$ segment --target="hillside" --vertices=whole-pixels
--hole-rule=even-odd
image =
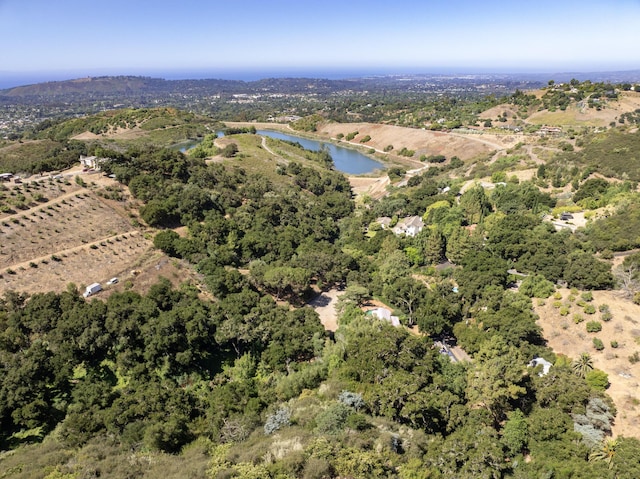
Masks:
[[[617,180],[596,172],[586,158],[619,156],[629,163],[638,133],[628,125],[575,136],[541,136],[538,132],[458,129],[435,131],[370,123],[321,122],[304,136],[349,144],[389,163],[381,178],[350,178],[333,169],[325,151],[310,152],[296,144],[255,135],[256,122],[228,125],[222,138],[206,130],[219,124],[190,113],[163,108],[156,110],[122,110],[46,125],[31,139],[9,145],[58,149],[57,153],[98,152],[107,156],[99,171],[77,165],[56,174],[32,175],[0,184],[0,477],[51,479],[150,477],[211,479],[472,478],[578,477],[582,479],[636,479],[640,473],[640,402],[634,377],[640,374],[640,334],[634,316],[640,308],[640,253],[622,250],[640,238],[637,185],[616,169]],[[204,133],[200,144],[184,154],[171,146],[174,131]],[[95,280],[104,289],[84,299],[82,288]],[[415,230],[393,228],[411,223]]]

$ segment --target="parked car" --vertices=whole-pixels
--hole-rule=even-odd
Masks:
[[[107,285],[112,285],[118,283],[118,281],[119,281],[117,277],[114,277],[107,281]]]

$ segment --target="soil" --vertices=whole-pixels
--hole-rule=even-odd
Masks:
[[[488,154],[498,148],[510,148],[517,143],[516,137],[484,134],[472,135],[456,134],[388,125],[364,123],[350,123],[346,124],[328,123],[320,126],[315,134],[322,137],[335,139],[340,134],[345,136],[355,131],[359,132],[350,143],[360,147],[372,148],[382,153],[390,144],[394,148],[387,153],[397,159],[402,159],[393,154],[405,148],[415,151],[413,163],[417,166],[424,166],[416,159],[423,155],[443,155],[448,158],[457,156],[464,161]],[[371,139],[364,144],[359,142],[368,135]]]
[[[607,373],[610,385],[606,392],[613,400],[618,411],[613,429],[613,436],[640,437],[640,362],[633,364],[629,361],[629,357],[640,350],[640,306],[634,304],[616,291],[594,291],[592,304],[597,308],[603,304],[608,305],[613,317],[609,322],[602,321],[600,312],[590,315],[584,313],[583,308],[575,304],[581,299],[579,294],[574,301],[568,300],[572,292],[561,288],[562,304],[570,305],[569,315],[561,316],[559,308],[552,306],[555,300],[551,298],[545,300],[545,305],[534,307],[540,318],[538,322],[549,345],[556,353],[563,354],[575,360],[582,352],[588,352],[592,357],[594,367]],[[587,333],[586,328],[587,321],[600,321],[603,329],[597,333]],[[602,351],[597,351],[592,344],[595,336],[604,343],[605,347]],[[585,321],[574,323],[574,314],[580,314]],[[618,342],[617,349],[611,346],[613,340]]]
[[[324,326],[325,330],[334,332],[338,329],[337,318],[337,313],[335,309],[337,301],[342,292],[335,288],[322,293],[308,303],[319,315],[322,325]]]

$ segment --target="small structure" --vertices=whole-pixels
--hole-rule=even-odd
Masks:
[[[538,134],[544,136],[548,134],[553,135],[558,135],[562,133],[562,129],[561,127],[549,126],[543,126],[538,130]]]
[[[100,169],[102,163],[108,161],[108,158],[102,158],[95,156],[91,156],[87,157],[81,154],[80,158],[80,162],[83,168],[98,170]]]
[[[367,311],[367,314],[374,316],[381,320],[388,322],[395,327],[399,327],[400,325],[399,317],[392,315],[390,310],[382,307],[378,307],[378,308]]]
[[[542,370],[539,374],[540,377],[547,375],[552,365],[553,364],[543,358],[541,358],[537,357],[530,361],[530,362],[528,366],[531,367],[536,367],[540,365],[542,365]]]
[[[574,219],[573,215],[569,213],[565,212],[563,212],[560,217],[560,220],[565,221],[571,220]]]
[[[413,237],[417,235],[424,227],[424,222],[420,216],[413,216],[401,219],[392,230],[396,235],[402,234]]]
[[[376,222],[381,225],[382,229],[386,229],[390,227],[392,220],[390,217],[380,217],[376,219]]]

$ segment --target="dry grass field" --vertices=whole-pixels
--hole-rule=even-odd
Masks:
[[[540,318],[538,322],[549,345],[556,353],[565,355],[575,360],[582,352],[588,352],[592,357],[594,367],[607,373],[610,385],[607,391],[614,401],[618,412],[613,430],[614,436],[640,437],[640,362],[632,363],[628,358],[635,353],[640,353],[640,306],[634,304],[615,291],[594,291],[592,304],[598,309],[600,305],[607,304],[613,317],[608,321],[602,321],[600,311],[593,314],[585,314],[584,309],[577,304],[581,295],[572,295],[568,289],[559,290],[563,298],[559,302],[568,309],[569,313],[563,316],[553,297],[546,300],[544,305],[537,305],[535,309]],[[602,331],[595,333],[587,332],[586,325],[590,321],[599,321],[602,325]],[[593,346],[593,337],[600,339],[604,345],[604,349],[598,352]]]

